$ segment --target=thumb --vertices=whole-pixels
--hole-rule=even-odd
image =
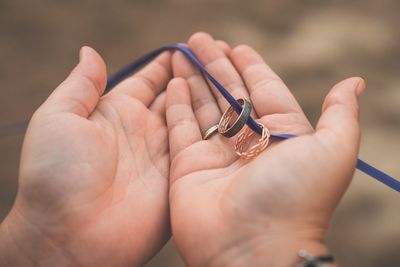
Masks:
[[[47,113],[73,113],[83,117],[87,117],[92,113],[105,89],[107,78],[105,63],[99,54],[92,48],[85,46],[80,49],[80,59],[79,63],[65,80],[55,89],[42,106],[41,109]]]
[[[359,103],[358,99],[365,89],[365,83],[363,79],[355,77],[345,80],[335,85],[328,94],[325,99],[322,109],[322,114],[318,122],[316,129],[316,135],[319,136],[322,141],[340,150],[347,155],[351,155],[355,160],[358,153],[358,147],[360,140],[359,111]]]

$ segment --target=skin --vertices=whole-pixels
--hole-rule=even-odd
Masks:
[[[233,139],[228,139],[216,134],[208,140],[202,140],[202,134],[211,126],[217,124],[228,104],[215,89],[206,82],[195,68],[178,51],[172,56],[174,78],[167,87],[166,111],[169,137],[171,164],[170,173],[170,201],[172,232],[178,248],[188,266],[293,266],[300,261],[296,255],[300,249],[307,249],[313,256],[328,253],[323,240],[333,212],[350,182],[354,171],[360,138],[358,114],[358,98],[365,88],[364,80],[357,78],[350,78],[335,85],[327,96],[322,107],[322,114],[314,131],[299,105],[287,87],[252,48],[242,45],[232,49],[221,49],[210,35],[198,32],[189,39],[188,45],[211,74],[236,98],[251,99],[254,107],[253,115],[273,133],[293,133],[300,137],[282,141],[273,140],[267,149],[254,159],[248,161],[238,158],[233,149]]]
[[[0,246],[0,262],[6,266],[143,266],[165,243],[169,237],[168,181],[169,165],[168,136],[165,118],[165,94],[164,90],[171,77],[170,53],[163,54],[137,74],[121,83],[109,94],[102,96],[106,82],[105,64],[99,55],[91,48],[83,47],[80,54],[80,62],[68,77],[33,115],[24,141],[20,166],[18,195],[13,209],[1,225]]]
[[[241,160],[233,151],[234,140],[215,135],[205,142],[200,135],[217,122],[228,104],[203,78],[180,53],[165,53],[137,74],[120,84],[107,95],[102,96],[106,81],[105,64],[95,50],[85,47],[81,50],[80,63],[34,114],[25,137],[21,158],[18,194],[13,208],[0,227],[0,263],[10,266],[142,266],[160,249],[169,237],[170,221],[176,245],[188,266],[294,266],[299,260],[296,256],[299,249],[307,249],[311,254],[318,255],[328,252],[323,240],[332,214],[351,179],[357,156],[360,134],[358,119],[358,98],[365,86],[361,78],[348,79],[334,86],[324,102],[321,117],[314,131],[290,91],[254,50],[247,46],[240,46],[232,49],[224,42],[215,40],[204,32],[191,36],[188,44],[208,70],[219,81],[236,97],[251,99],[254,107],[253,116],[266,125],[272,133],[295,133],[300,137],[284,141],[272,140],[268,148],[256,158],[250,161]],[[167,92],[162,94],[169,81]]]

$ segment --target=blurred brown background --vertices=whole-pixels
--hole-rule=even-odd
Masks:
[[[360,157],[395,176],[400,178],[400,143],[398,138],[400,133],[400,2],[393,0],[324,1],[320,0],[276,1],[204,0],[191,1],[179,0],[164,1],[148,0],[130,1],[126,0],[104,1],[44,1],[0,0],[0,124],[26,120],[77,62],[79,48],[83,45],[91,45],[104,56],[110,73],[150,50],[171,42],[185,42],[191,34],[199,30],[211,32],[216,38],[228,41],[232,46],[245,43],[256,48],[287,83],[313,122],[318,118],[321,104],[326,93],[337,81],[353,75],[364,77],[367,82],[367,90],[362,99],[362,122],[363,134]],[[340,266],[400,266],[400,195],[363,174],[356,171],[355,179],[336,213],[328,240]],[[0,219],[4,218],[12,205],[16,191],[19,156],[23,135],[14,135],[0,139]],[[184,266],[173,246],[169,244],[147,267],[162,266]]]

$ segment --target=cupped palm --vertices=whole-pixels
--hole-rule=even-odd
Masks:
[[[25,138],[22,155],[18,195],[13,210],[7,219],[10,230],[18,243],[18,237],[26,228],[33,229],[31,236],[36,253],[30,253],[29,242],[17,244],[31,258],[44,266],[141,266],[165,243],[169,236],[168,191],[168,181],[169,159],[167,133],[164,115],[165,94],[159,94],[165,87],[170,75],[170,55],[164,54],[136,75],[127,79],[106,95],[101,96],[105,86],[106,74],[103,60],[90,48],[83,48],[81,62],[71,74],[36,112],[31,121]]]
[[[237,254],[251,257],[236,266],[252,266],[255,252],[260,249],[257,253],[272,255],[275,251],[287,251],[295,256],[298,250],[289,252],[289,247],[305,240],[321,242],[333,211],[346,188],[354,170],[359,140],[356,94],[361,92],[363,85],[359,78],[348,79],[334,87],[326,99],[321,117],[315,132],[291,93],[254,50],[246,46],[240,46],[231,51],[222,51],[209,35],[200,33],[189,39],[189,46],[212,74],[237,98],[251,99],[255,110],[253,114],[274,133],[292,133],[300,136],[289,140],[275,140],[266,150],[252,160],[243,160],[236,155],[233,149],[233,141],[216,134],[208,140],[202,140],[201,133],[217,122],[222,112],[228,105],[211,84],[207,84],[198,73],[180,53],[173,56],[173,70],[176,77],[167,87],[167,118],[171,156],[170,183],[170,199],[172,230],[177,245],[189,266],[228,266],[222,258],[233,258]]]

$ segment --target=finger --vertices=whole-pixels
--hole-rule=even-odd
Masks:
[[[166,120],[165,112],[166,110],[165,104],[166,98],[166,92],[164,91],[156,97],[156,98],[151,105],[150,104],[149,110],[156,114],[165,120]]]
[[[149,106],[160,93],[165,89],[168,82],[171,78],[172,74],[171,63],[171,52],[164,52],[146,66],[141,70],[132,76],[123,81],[114,88],[111,92],[119,93],[123,93],[135,98],[141,101],[144,105]]]
[[[168,128],[171,160],[181,151],[198,141],[202,140],[200,129],[192,109],[189,86],[183,78],[175,78],[170,81],[167,88],[166,109],[167,124]]]
[[[240,76],[222,50],[211,36],[205,33],[196,33],[188,41],[189,48],[193,51],[201,62],[214,78],[220,82],[222,86],[226,89],[236,98],[241,98],[250,99]],[[229,106],[229,104],[217,89],[210,83],[209,83],[212,89],[214,95],[222,111],[226,110]]]
[[[180,52],[175,52],[172,58],[172,62],[173,70],[174,77],[181,77],[185,79],[189,86],[190,90],[191,100],[193,108],[194,113],[198,122],[202,133],[203,133],[212,126],[218,123],[221,115],[218,105],[207,83],[204,78],[201,74],[199,70],[189,62],[185,55]]]
[[[231,51],[231,47],[224,41],[220,40],[217,40],[216,43],[222,50],[227,57],[229,55]]]
[[[249,91],[252,102],[257,113],[260,117],[266,115],[277,113],[299,113],[303,114],[303,111],[290,91],[282,81],[264,61],[260,55],[250,47],[245,45],[240,45],[233,49],[230,55],[232,61],[244,80]]]
[[[271,114],[267,116],[264,116],[257,120],[267,127],[269,131],[272,135],[288,134],[292,134],[297,136],[314,133],[314,129],[308,121],[308,120],[304,119],[304,115],[299,113],[274,113],[276,114]]]
[[[39,112],[54,113],[63,113],[61,112],[73,113],[82,117],[88,117],[95,108],[105,88],[107,76],[105,64],[102,58],[96,51],[89,47],[82,47],[80,53],[80,62],[66,79],[66,80],[57,87],[40,108]]]
[[[328,94],[324,102],[322,110],[322,114],[318,122],[316,129],[316,136],[325,143],[329,143],[335,150],[339,150],[341,155],[352,155],[355,159],[358,152],[358,147],[360,139],[359,108],[358,97],[361,95],[365,88],[365,82],[360,78],[349,78],[334,86]]]

